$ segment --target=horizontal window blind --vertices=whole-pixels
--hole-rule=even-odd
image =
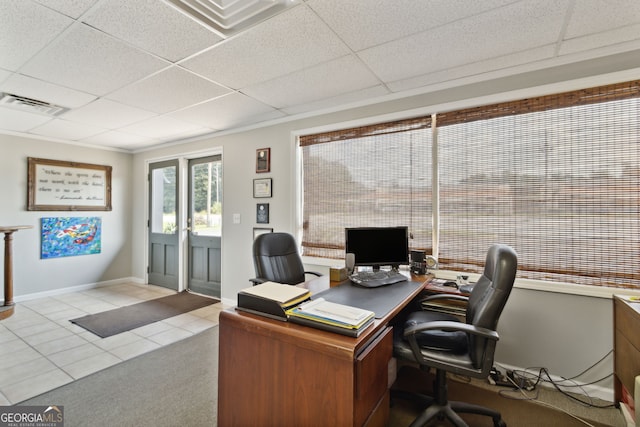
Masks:
[[[303,255],[339,259],[344,258],[344,229],[348,227],[379,226],[408,226],[412,236],[410,247],[424,249],[431,246],[431,118],[414,119],[301,137],[303,185],[303,224],[302,249]]]
[[[512,245],[519,254],[519,277],[583,284],[640,289],[640,156],[638,83],[622,84],[523,101],[527,108],[513,108],[518,114],[492,114],[502,108],[489,108],[485,120],[480,109],[469,110],[470,117],[464,118],[464,111],[437,119],[440,178],[440,265],[456,270],[481,272],[486,250],[491,243],[499,242]]]
[[[300,137],[303,162],[303,254],[332,258],[344,257],[344,227],[408,225],[414,237],[411,247],[431,251],[432,215],[438,215],[440,228],[438,253],[440,268],[481,273],[487,248],[497,242],[512,245],[519,253],[518,277],[592,285],[640,289],[640,80],[606,86],[436,114],[437,141],[432,141],[430,117],[399,121]],[[431,183],[432,143],[438,146],[439,183]],[[440,212],[432,212],[431,192],[439,192]]]

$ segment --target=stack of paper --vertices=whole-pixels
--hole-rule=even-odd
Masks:
[[[286,320],[287,317],[285,311],[309,299],[311,295],[308,289],[298,287],[290,285],[271,282],[264,282],[264,283],[241,290],[238,294],[238,305],[236,309],[279,319],[277,320]]]
[[[322,298],[301,304],[291,309],[286,312],[292,322],[294,322],[351,336],[357,336],[368,326],[374,322],[375,313],[371,311],[327,301]]]

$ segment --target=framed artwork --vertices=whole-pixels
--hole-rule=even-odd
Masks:
[[[267,233],[271,233],[273,232],[273,228],[266,228],[254,227],[253,230],[253,239],[257,238],[259,235]]]
[[[101,252],[101,217],[43,217],[41,220],[41,259],[45,259],[93,254],[97,254]]]
[[[256,173],[261,173],[270,172],[270,148],[263,148],[256,150]]]
[[[256,219],[256,223],[263,224],[268,224],[269,222],[269,204],[267,203],[259,203],[261,204],[257,204]]]
[[[261,179],[253,179],[253,198],[268,198],[272,197],[272,178],[265,178]]]
[[[111,211],[111,179],[112,167],[92,164],[34,158],[28,157],[28,177],[27,210],[32,211]]]

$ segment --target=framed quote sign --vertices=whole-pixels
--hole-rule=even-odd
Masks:
[[[108,211],[112,210],[111,201],[111,179],[112,167],[92,164],[44,159],[28,158],[28,186],[27,211]]]

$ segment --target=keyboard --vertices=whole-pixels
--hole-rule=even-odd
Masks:
[[[354,273],[348,277],[352,282],[360,286],[372,288],[397,283],[409,280],[406,276],[396,271],[366,271]]]

